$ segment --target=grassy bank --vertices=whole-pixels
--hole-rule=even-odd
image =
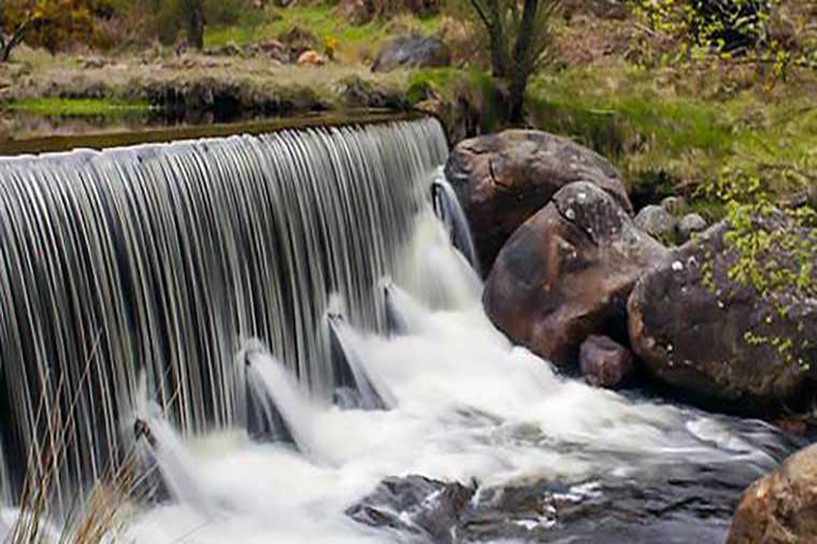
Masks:
[[[636,202],[642,204],[677,192],[689,196],[695,208],[714,220],[722,212],[709,195],[700,194],[700,188],[709,186],[728,173],[735,173],[755,179],[783,199],[794,198],[808,186],[817,183],[817,94],[811,91],[813,83],[807,79],[769,88],[756,86],[725,94],[708,94],[673,83],[673,79],[685,80],[678,73],[670,70],[657,74],[617,60],[605,66],[574,67],[536,77],[529,89],[528,105],[530,126],[570,137],[611,159],[624,173]],[[494,84],[486,74],[472,70],[420,70],[409,77],[408,97],[416,99],[435,93],[450,101],[466,87],[486,95]],[[499,120],[502,112],[491,110],[490,103],[483,102],[482,116]]]
[[[782,196],[802,188],[814,171],[817,148],[817,95],[810,91],[811,82],[803,81],[768,89],[756,86],[721,96],[709,96],[701,92],[687,92],[668,80],[678,75],[669,72],[658,75],[621,62],[616,65],[571,70],[537,78],[530,90],[530,108],[535,126],[573,137],[614,160],[625,174],[635,192],[669,193],[680,190],[688,192],[730,171],[741,170],[744,175],[756,177]]]
[[[418,32],[428,36],[439,32],[442,19],[440,15],[427,18],[418,18],[408,14],[400,15],[388,20],[377,18],[368,23],[356,26],[348,23],[336,5],[319,3],[312,5],[298,5],[285,8],[270,7],[263,12],[252,12],[245,14],[237,24],[218,27],[207,27],[205,35],[205,47],[219,47],[234,44],[240,47],[279,38],[283,34],[297,28],[310,32],[317,40],[317,48],[324,51],[329,43],[335,49],[337,58],[343,62],[354,63],[372,57],[383,43],[396,36],[411,32]]]
[[[47,97],[17,99],[1,105],[0,109],[11,112],[19,112],[33,115],[63,117],[110,117],[140,115],[148,113],[152,108],[146,100],[123,100],[112,98],[102,98],[98,99],[86,98],[73,99],[69,98]]]

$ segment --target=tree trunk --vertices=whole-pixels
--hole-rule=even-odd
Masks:
[[[525,0],[522,18],[514,50],[513,62],[514,66],[509,90],[510,96],[510,104],[509,121],[513,124],[521,124],[524,120],[524,97],[530,75],[533,70],[536,61],[535,57],[533,35],[539,8],[539,0]]]
[[[493,0],[489,5],[489,15],[491,23],[488,30],[491,52],[492,74],[495,78],[499,78],[503,79],[509,76],[509,60],[507,57],[507,47],[504,29],[502,23],[501,5],[501,0]]]
[[[527,85],[527,76],[521,77],[515,74],[510,84],[509,97],[510,106],[509,117],[509,122],[513,125],[521,125],[524,121],[524,98]]]
[[[204,18],[202,0],[184,0],[182,3],[184,14],[187,38],[188,45],[197,49],[203,49],[204,45]]]

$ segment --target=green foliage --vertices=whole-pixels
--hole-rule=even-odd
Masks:
[[[814,267],[817,262],[817,212],[808,205],[782,209],[776,205],[768,186],[761,178],[740,170],[726,169],[713,183],[702,187],[709,197],[721,200],[725,204],[728,230],[723,239],[735,259],[726,272],[728,280],[750,288],[774,308],[775,314],[767,316],[765,322],[744,332],[744,340],[751,346],[768,345],[775,349],[783,361],[790,364],[794,362],[795,340],[792,336],[783,337],[762,331],[768,325],[772,325],[776,319],[786,319],[794,303],[817,296],[817,274]],[[711,266],[705,274],[711,284]],[[809,365],[809,361],[797,361],[803,365]]]
[[[636,0],[635,14],[645,32],[637,36],[635,47],[635,57],[646,66],[674,66],[686,64],[699,67],[710,64],[716,67],[720,63],[731,64],[739,57],[752,59],[758,71],[772,82],[788,79],[792,65],[806,65],[810,56],[807,51],[795,51],[793,43],[781,41],[771,31],[774,13],[779,9],[784,0]]]
[[[7,32],[22,23],[26,23],[24,38],[30,45],[46,47],[52,54],[77,42],[89,42],[92,35],[94,15],[103,5],[97,0],[5,0],[0,9],[0,31]]]
[[[653,31],[672,36],[677,36],[686,42],[731,53],[744,51],[765,40],[768,35],[768,24],[774,0],[637,0],[636,5],[636,13]]]

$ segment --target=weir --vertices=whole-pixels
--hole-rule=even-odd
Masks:
[[[325,315],[333,298],[342,302],[344,316],[357,330],[386,331],[386,318],[381,281],[391,276],[415,214],[428,195],[433,172],[446,160],[447,146],[442,129],[434,119],[350,128],[321,128],[116,149],[0,159],[0,426],[10,488],[20,489],[26,467],[43,472],[56,467],[62,497],[117,466],[138,393],[141,373],[147,377],[147,389],[170,422],[186,436],[233,425],[240,410],[234,358],[246,339],[257,338],[318,398],[330,399],[339,381],[332,366]]]

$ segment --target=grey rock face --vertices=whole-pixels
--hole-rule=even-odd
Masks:
[[[396,38],[388,43],[380,50],[372,67],[373,72],[386,72],[401,68],[445,67],[451,64],[451,54],[448,48],[442,41],[435,37],[425,37],[418,35],[410,35]]]
[[[678,228],[679,236],[682,242],[685,242],[690,240],[693,234],[705,231],[707,227],[707,222],[702,216],[696,213],[691,213],[683,217],[679,223]]]
[[[636,225],[647,233],[654,237],[664,240],[672,238],[675,234],[677,226],[676,220],[667,210],[660,206],[650,205],[643,208],[636,216],[635,221]]]

